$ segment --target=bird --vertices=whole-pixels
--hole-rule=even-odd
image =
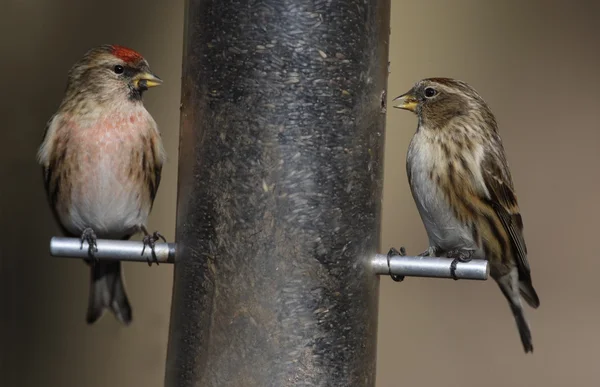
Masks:
[[[407,92],[395,98],[399,103],[393,107],[413,112],[418,118],[417,129],[410,142],[406,159],[406,170],[411,192],[429,239],[429,247],[421,256],[454,258],[452,265],[453,278],[457,262],[467,262],[473,259],[486,259],[490,266],[490,275],[496,282],[509,304],[518,329],[525,353],[534,352],[530,326],[525,316],[522,299],[535,310],[540,306],[540,300],[532,282],[531,273],[523,231],[523,224],[509,167],[495,117],[488,105],[476,90],[464,81],[442,77],[421,79]]]
[[[86,321],[91,325],[100,318],[106,309],[110,310],[121,323],[128,325],[132,322],[132,310],[124,285],[120,261],[99,261],[95,256],[98,238],[126,240],[140,231],[144,234],[144,250],[148,245],[152,250],[153,260],[158,264],[154,251],[155,242],[164,238],[158,231],[150,235],[145,226],[160,184],[162,168],[166,160],[166,154],[156,122],[144,106],[142,98],[145,91],[162,83],[161,79],[150,71],[149,65],[142,55],[132,49],[118,45],[106,44],[89,49],[70,69],[65,93],[57,111],[47,123],[42,142],[37,153],[37,158],[42,167],[44,187],[53,214],[65,236],[81,238],[81,249],[86,241],[88,245],[86,262],[90,267],[91,276]]]

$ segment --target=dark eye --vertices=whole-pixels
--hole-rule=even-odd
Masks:
[[[120,65],[116,65],[114,68],[114,72],[117,74],[122,74],[124,71],[124,67]]]
[[[426,87],[424,91],[425,97],[430,98],[436,95],[437,93],[437,92],[434,88],[430,87]]]

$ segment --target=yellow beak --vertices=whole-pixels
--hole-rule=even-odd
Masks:
[[[152,87],[159,86],[163,82],[160,78],[153,74],[148,72],[143,72],[136,75],[133,79],[133,84],[136,89],[147,89]]]
[[[414,95],[413,96],[412,90],[400,96],[396,97],[393,101],[397,101],[401,102],[397,105],[394,105],[395,109],[396,108],[412,111],[410,112],[416,112],[418,101]]]

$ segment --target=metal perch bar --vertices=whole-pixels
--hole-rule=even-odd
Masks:
[[[104,239],[97,239],[97,246],[98,251],[94,254],[96,258],[102,260],[136,261],[145,262],[152,258],[151,251],[149,247],[144,248],[143,242],[139,241],[108,240]],[[50,255],[56,257],[79,258],[88,258],[88,246],[87,242],[83,242],[83,248],[80,238],[52,237],[50,243]],[[156,243],[154,249],[158,263],[174,263],[175,253],[175,243]],[[142,255],[143,249],[145,253]]]
[[[372,266],[376,274],[385,275],[389,274],[402,276],[444,278],[454,278],[451,273],[451,265],[454,260],[450,258],[434,257],[408,256],[393,256],[388,259],[387,255],[383,254],[377,254],[371,261]],[[487,280],[489,273],[489,266],[487,260],[473,260],[469,262],[457,262],[455,273],[456,279]]]
[[[451,264],[454,259],[437,257],[405,256],[392,256],[389,260],[389,268],[387,254],[377,254],[370,261],[375,274],[382,275],[395,275],[415,277],[448,278],[453,278],[451,274]],[[142,241],[129,241],[97,239],[98,250],[94,255],[101,260],[118,260],[123,261],[146,262],[151,256],[151,250],[147,247],[142,256],[143,245]],[[50,244],[50,254],[55,257],[78,258],[88,258],[87,242],[83,242],[83,249],[79,238],[52,237]],[[489,273],[488,261],[483,260],[473,260],[469,262],[458,262],[455,273],[458,279],[487,280]],[[158,262],[163,263],[175,263],[176,243],[155,243],[155,251]]]

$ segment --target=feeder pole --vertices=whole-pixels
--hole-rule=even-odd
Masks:
[[[188,0],[186,5],[183,68],[175,270],[165,385],[169,387],[375,386],[379,278],[369,263],[378,248],[381,210],[390,10],[390,0],[266,0],[256,1],[222,0]]]

